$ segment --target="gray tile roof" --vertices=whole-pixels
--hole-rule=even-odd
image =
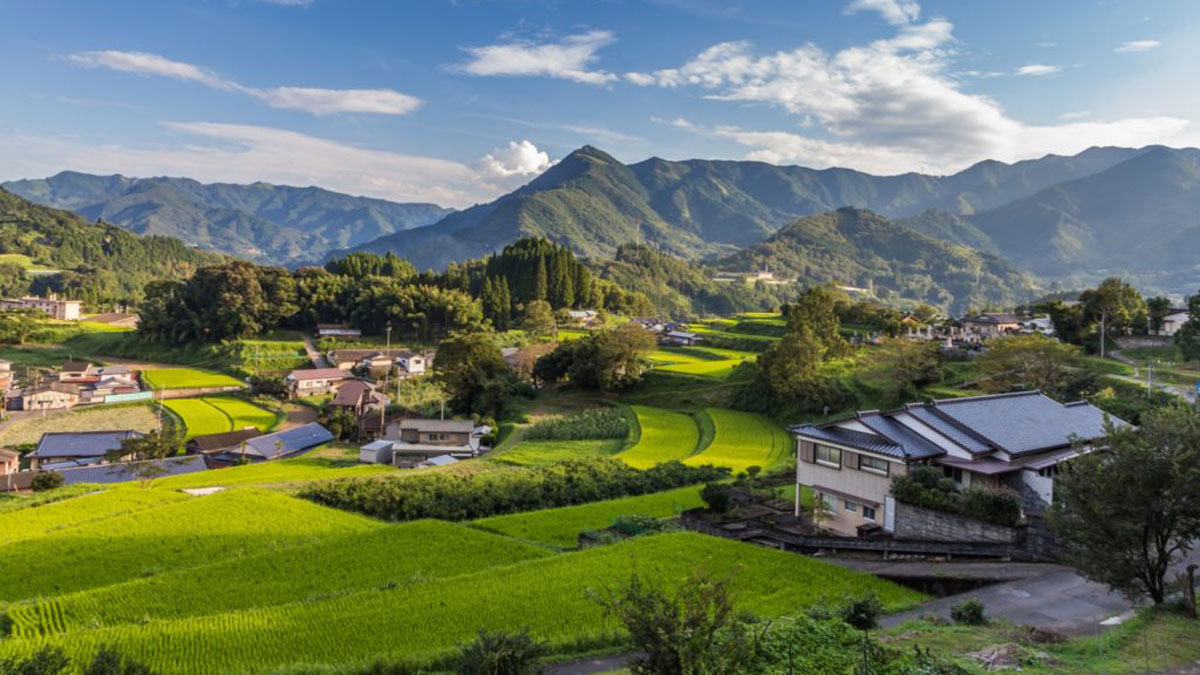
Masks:
[[[59,470],[66,485],[86,483],[108,484],[134,481],[139,479],[130,469],[141,462],[135,463],[109,464]],[[202,456],[187,456],[150,461],[163,467],[166,471],[157,477],[165,477],[200,472],[208,469]]]
[[[1036,391],[1022,393],[943,400],[928,404],[927,408],[943,418],[952,420],[971,429],[1000,449],[1015,455],[1062,447],[1069,444],[1072,435],[1088,441],[1104,436],[1104,412],[1087,403],[1060,404]],[[1126,423],[1118,418],[1112,418],[1115,425],[1122,426]]]
[[[968,451],[974,454],[989,452],[995,449],[992,446],[968,432],[956,426],[951,422],[937,415],[922,404],[909,404],[904,410],[921,422],[950,439]]]
[[[318,423],[310,423],[293,428],[253,438],[246,441],[246,454],[270,459],[274,459],[306,450],[334,440],[333,434]]]
[[[90,457],[101,457],[109,452],[120,448],[123,439],[142,436],[139,432],[130,430],[120,431],[70,432],[52,432],[43,434],[35,451],[28,456],[39,458]]]
[[[904,450],[900,445],[880,436],[834,426],[801,425],[788,428],[791,432],[811,440],[824,441],[898,458],[905,458]]]
[[[400,422],[400,429],[414,429],[423,432],[471,433],[476,425],[470,420],[449,420],[406,418]]]
[[[859,421],[868,427],[900,446],[903,450],[905,457],[913,459],[924,459],[944,454],[944,450],[932,442],[896,421],[889,416],[878,413],[859,414]]]

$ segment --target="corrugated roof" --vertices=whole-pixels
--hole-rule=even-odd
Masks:
[[[316,422],[304,425],[251,439],[246,442],[247,448],[247,454],[272,459],[309,449],[334,440],[331,432]]]
[[[121,441],[129,438],[143,436],[140,432],[129,430],[120,431],[64,432],[44,433],[39,441],[37,449],[29,456],[39,458],[68,457],[100,457],[121,447]]]
[[[1072,436],[1087,440],[1104,437],[1104,412],[1087,403],[1060,404],[1037,391],[936,401],[926,407],[937,414],[967,427],[988,440],[998,448],[1014,455],[1051,449],[1068,445]],[[1126,425],[1124,421],[1114,417],[1113,422],[1119,426]]]
[[[63,469],[58,472],[63,475],[65,484],[91,483],[108,484],[134,481],[139,479],[134,472],[134,468],[147,462],[132,462],[134,463],[108,464],[78,468]],[[160,466],[166,471],[155,478],[200,472],[208,469],[202,456],[188,456],[147,461]]]
[[[473,431],[474,427],[474,423],[470,420],[454,420],[420,419],[406,418],[400,422],[400,429],[415,429],[419,431],[430,432],[448,432],[469,433]]]

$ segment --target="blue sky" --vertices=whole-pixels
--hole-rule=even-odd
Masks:
[[[751,159],[816,167],[845,166],[877,173],[952,173],[986,157],[1009,161],[1103,145],[1196,145],[1199,4],[1190,0],[1133,1],[697,0],[106,0],[13,0],[0,26],[4,97],[0,97],[0,179],[46,176],[64,169],[132,175],[184,175],[207,181],[313,184],[357,194],[465,206],[511,190],[582,144],[596,145],[626,162],[650,157]]]

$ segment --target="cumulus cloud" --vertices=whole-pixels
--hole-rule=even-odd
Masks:
[[[547,153],[538,149],[534,144],[527,140],[510,141],[506,147],[494,149],[476,163],[475,167],[483,181],[493,185],[515,188],[548,169],[553,163]]]
[[[844,13],[851,14],[861,11],[876,11],[889,23],[896,25],[902,25],[914,21],[918,18],[920,9],[917,2],[910,0],[853,0],[844,8]]]
[[[1016,69],[1015,74],[1019,76],[1043,76],[1058,73],[1062,71],[1062,66],[1041,64],[1027,64]]]
[[[615,36],[611,31],[595,30],[584,33],[568,36],[557,42],[514,41],[485,46],[463,48],[472,56],[471,60],[453,67],[452,70],[478,76],[538,76],[555,78],[590,84],[606,84],[616,80],[617,76],[608,72],[589,69],[589,65],[596,60],[596,52],[615,41]]]
[[[319,115],[343,112],[401,115],[412,111],[423,102],[418,98],[389,89],[331,89],[300,87],[283,87],[261,88],[245,86],[203,67],[188,63],[171,60],[156,54],[110,50],[77,53],[67,57],[68,61],[82,67],[103,68],[149,76],[158,76],[197,83],[224,91],[236,91],[256,98],[275,108],[299,110]]]
[[[176,142],[152,146],[86,144],[71,136],[53,137],[24,134],[0,135],[0,154],[6,158],[0,179],[50,175],[66,168],[95,173],[121,173],[138,176],[163,175],[188,176],[202,181],[247,183],[261,180],[278,184],[317,185],[334,190],[399,201],[421,201],[459,207],[490,200],[510,190],[514,181],[528,178],[536,160],[548,164],[548,158],[526,141],[489,155],[501,170],[501,174],[465,163],[350,145],[327,139],[272,127],[204,122],[167,122],[162,125],[179,137]]]
[[[1086,110],[1081,110],[1079,111],[1071,111],[1063,113],[1060,117],[1065,120],[1073,120],[1082,119],[1090,116],[1092,111]]]
[[[1141,40],[1137,41],[1128,41],[1116,48],[1115,52],[1145,52],[1160,47],[1162,43],[1156,40]]]

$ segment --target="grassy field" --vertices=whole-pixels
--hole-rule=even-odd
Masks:
[[[62,646],[70,656],[92,655],[100,645],[109,644],[165,675],[201,672],[263,672],[292,662],[359,664],[389,655],[417,659],[443,656],[482,628],[515,630],[523,627],[563,651],[576,651],[581,640],[612,644],[619,640],[615,621],[587,596],[589,590],[625,582],[635,566],[641,578],[651,583],[676,583],[699,565],[718,575],[729,574],[743,609],[768,616],[794,612],[825,599],[852,597],[873,590],[891,610],[909,606],[922,599],[917,593],[873,577],[800,556],[689,533],[671,533],[489,569],[465,575],[263,608],[140,625],[135,623],[106,628],[78,630],[37,638],[14,638],[0,642],[0,657],[31,651],[44,644]]]
[[[490,458],[490,461],[521,466],[538,466],[547,465],[565,459],[584,457],[610,456],[620,451],[624,443],[622,439],[603,439],[599,440],[572,440],[568,441],[552,440],[524,440],[510,449],[505,450]]]
[[[28,541],[63,532],[69,533],[72,528],[186,500],[188,496],[175,492],[140,490],[95,492],[94,494],[74,495],[72,486],[53,491],[67,491],[72,498],[0,514],[0,546],[7,546],[23,541]]]
[[[0,514],[8,513],[33,507],[47,505],[57,501],[67,499],[103,489],[103,487],[95,484],[79,483],[36,493],[16,492],[8,492],[0,493]]]
[[[73,526],[5,547],[6,573],[0,577],[0,600],[16,600],[76,591],[101,586],[230,557],[234,558],[329,536],[369,531],[385,525],[364,517],[325,508],[277,493],[251,489],[239,489],[202,497],[191,497],[177,502]],[[50,505],[87,510],[91,496]],[[118,498],[142,499],[142,493],[135,490],[117,490]],[[25,513],[20,511],[2,518]]]
[[[254,427],[264,432],[273,428],[278,421],[277,414],[240,399],[224,396],[165,400],[163,405],[180,418],[186,428],[185,438],[189,439],[198,435],[220,433]]]
[[[68,432],[122,430],[130,429],[145,432],[159,428],[158,416],[149,404],[139,405],[104,406],[80,409],[64,412],[49,412],[43,417],[39,414],[16,419],[0,431],[0,448],[25,443],[36,443],[45,432]]]
[[[9,607],[9,615],[13,621],[13,635],[29,637],[89,627],[99,627],[161,619],[174,619],[284,604],[392,586],[399,588],[423,582],[554,555],[543,548],[441,521],[417,521],[371,530],[188,569],[177,570],[151,577]],[[311,574],[306,570],[325,570],[323,574]]]
[[[640,431],[638,442],[632,447],[619,453],[618,457],[636,468],[648,468],[662,462],[683,459],[695,452],[699,442],[699,430],[694,419],[690,415],[646,406],[631,406],[636,416]]]
[[[742,361],[753,361],[758,356],[752,352],[701,346],[695,347],[661,348],[655,350],[648,355],[648,359],[654,363],[656,369],[666,372],[717,378],[727,378]]]
[[[669,491],[565,507],[481,519],[470,523],[476,528],[525,540],[566,549],[576,548],[578,536],[581,532],[606,528],[619,516],[642,515],[658,518],[672,517],[685,510],[702,506],[699,494],[702,486],[690,486]]]
[[[218,486],[269,486],[395,472],[393,468],[385,465],[361,464],[316,457],[305,456],[296,458],[259,463],[169,477],[156,480],[153,485],[155,490],[174,490]]]
[[[699,453],[685,460],[687,464],[710,464],[729,467],[735,472],[744,471],[747,467],[757,465],[765,470],[788,459],[792,445],[792,439],[779,425],[760,415],[723,409],[709,409],[705,412],[711,417],[716,432],[710,445]]]
[[[205,401],[225,413],[231,419],[231,426],[234,431],[252,427],[264,432],[268,431],[274,427],[279,420],[275,413],[243,400],[230,397],[206,397]]]
[[[210,371],[192,368],[162,368],[145,370],[141,372],[142,377],[149,387],[156,389],[178,389],[232,387],[239,387],[244,386],[243,382],[227,375]]]

